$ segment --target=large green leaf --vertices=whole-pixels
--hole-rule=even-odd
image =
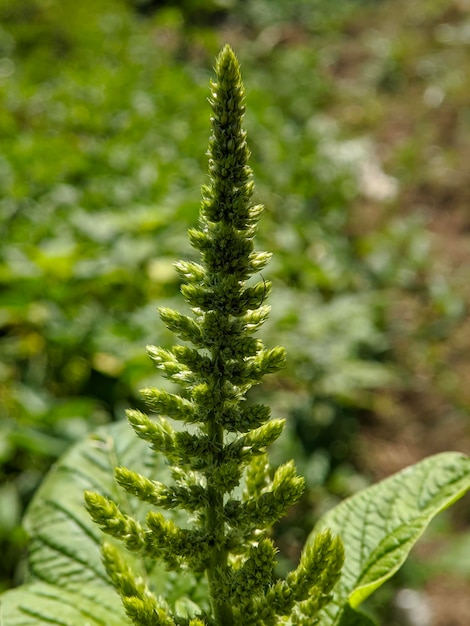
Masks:
[[[321,626],[366,626],[372,622],[355,610],[368,596],[392,576],[404,562],[414,544],[421,536],[433,517],[464,495],[470,487],[470,458],[458,453],[449,452],[430,457],[360,492],[341,503],[322,517],[316,526],[315,531],[328,527],[341,536],[345,546],[345,562],[341,578],[335,590],[335,600],[322,613]]]
[[[93,523],[84,507],[83,492],[87,488],[113,498],[125,512],[130,512],[138,519],[144,519],[146,509],[141,503],[117,489],[113,476],[113,470],[116,465],[125,465],[152,478],[165,481],[169,480],[169,470],[161,456],[156,454],[143,442],[137,438],[127,423],[121,422],[112,425],[74,446],[53,468],[39,489],[25,518],[25,525],[31,538],[28,566],[29,572],[27,584],[0,597],[0,626],[38,626],[54,624],[62,626],[123,626],[130,623],[122,610],[120,600],[108,581],[101,561],[100,548],[102,533]],[[196,580],[175,580],[175,576],[159,567],[137,559],[126,551],[126,559],[132,562],[137,571],[146,576],[153,590],[171,600],[184,612],[186,604],[177,597],[188,593],[196,587]]]
[[[337,626],[376,626],[376,623],[369,617],[358,611],[354,609],[347,603],[341,611],[339,617],[339,621],[337,621]]]
[[[70,592],[58,586],[40,582],[28,584],[7,592],[0,597],[0,626],[126,626],[130,624],[121,608],[119,599],[114,589],[89,584],[83,585],[78,592]]]

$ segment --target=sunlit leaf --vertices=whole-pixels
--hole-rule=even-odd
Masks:
[[[448,452],[430,457],[360,492],[344,501],[323,516],[316,525],[316,530],[328,527],[340,535],[344,543],[346,556],[341,579],[335,591],[335,599],[322,614],[321,626],[350,626],[346,616],[356,614],[349,609],[355,609],[371,594],[393,576],[403,563],[416,542],[422,535],[431,520],[439,513],[465,494],[470,487],[470,457],[457,453]]]

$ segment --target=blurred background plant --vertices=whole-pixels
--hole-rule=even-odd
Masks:
[[[267,272],[274,283],[271,318],[264,331],[266,343],[287,346],[289,367],[261,390],[276,414],[288,417],[289,431],[272,454],[278,462],[294,456],[310,487],[306,500],[277,530],[283,560],[294,559],[312,520],[339,498],[426,455],[449,447],[469,452],[468,389],[470,338],[463,287],[468,277],[468,144],[464,139],[470,123],[470,101],[465,85],[470,23],[465,0],[293,0],[189,0],[169,3],[146,0],[22,0],[0,0],[0,185],[1,189],[0,312],[0,542],[3,556],[0,585],[7,588],[21,580],[21,561],[26,539],[19,522],[25,506],[51,462],[74,441],[106,421],[122,419],[124,407],[139,405],[138,389],[151,383],[152,369],[144,350],[146,343],[167,345],[171,338],[159,322],[155,309],[180,297],[173,261],[191,256],[185,231],[197,218],[209,128],[206,99],[213,58],[228,40],[238,52],[248,96],[246,121],[259,200],[267,206],[258,238],[259,247],[275,253]],[[431,556],[439,572],[439,549],[427,547],[408,565],[397,584],[423,586],[422,568]],[[455,518],[435,525],[433,546],[449,543],[456,528],[469,527],[469,515],[462,503]],[[465,587],[470,577],[467,565],[458,580]],[[381,596],[385,607],[392,602],[392,592]]]

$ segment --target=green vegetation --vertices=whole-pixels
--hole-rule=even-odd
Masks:
[[[191,515],[183,528],[154,510],[148,513],[145,526],[122,512],[117,504],[97,492],[86,491],[85,498],[91,517],[106,533],[119,539],[127,548],[150,560],[163,561],[170,570],[207,574],[211,610],[184,622],[196,626],[207,624],[281,624],[284,616],[297,614],[300,624],[312,619],[330,600],[330,592],[338,580],[344,557],[342,543],[327,530],[317,537],[314,549],[305,552],[298,567],[283,583],[275,584],[276,547],[267,532],[301,496],[306,486],[290,461],[271,473],[265,448],[280,437],[285,421],[271,418],[268,405],[247,403],[246,394],[268,374],[279,371],[285,363],[285,351],[279,347],[268,349],[253,334],[262,326],[270,310],[265,303],[271,285],[263,280],[249,286],[250,277],[257,276],[269,261],[270,253],[254,251],[253,238],[264,206],[253,203],[254,184],[248,163],[249,153],[242,121],[245,109],[244,94],[238,63],[230,46],[225,47],[216,61],[216,81],[211,83],[212,131],[209,147],[209,182],[204,187],[198,228],[188,231],[192,246],[200,252],[201,263],[179,261],[176,268],[184,281],[181,291],[193,314],[189,317],[169,308],[160,309],[160,316],[168,329],[193,346],[179,345],[167,350],[150,345],[149,354],[166,379],[183,388],[184,396],[152,388],[141,391],[150,410],[185,423],[186,429],[177,433],[165,418],[154,420],[134,409],[127,414],[134,431],[158,453],[163,453],[171,467],[172,485],[154,481],[124,466],[115,469],[116,482],[129,494],[158,508],[184,510]],[[108,575],[119,593],[127,615],[134,624],[182,624],[181,620],[141,582],[142,572],[132,572],[111,543],[103,546],[103,558]],[[243,495],[237,494],[243,475],[246,481]]]
[[[124,444],[123,456],[127,456],[129,433],[111,428],[103,429],[103,439],[88,438],[52,470],[34,500],[27,521],[31,534],[28,583],[0,597],[1,616],[11,626],[26,626],[33,618],[37,626],[66,619],[68,625],[111,623],[144,626],[266,626],[321,624],[325,626],[372,626],[375,622],[356,608],[398,570],[432,518],[470,490],[470,457],[452,452],[431,457],[378,484],[351,497],[321,518],[302,552],[298,566],[283,579],[276,576],[276,547],[268,531],[300,498],[306,485],[291,461],[271,470],[266,448],[280,437],[286,421],[271,418],[268,405],[246,402],[249,389],[285,365],[285,350],[279,347],[267,349],[254,334],[267,321],[269,281],[249,282],[268,264],[270,253],[255,251],[253,241],[263,206],[253,202],[254,189],[245,132],[242,127],[245,103],[238,61],[227,44],[216,61],[216,81],[211,83],[212,133],[209,144],[209,183],[203,186],[198,228],[189,229],[189,242],[200,254],[200,262],[180,261],[175,265],[184,282],[180,290],[191,309],[191,316],[163,306],[159,312],[164,325],[188,345],[176,345],[170,350],[150,345],[148,353],[168,381],[184,390],[182,395],[164,389],[148,388],[140,391],[153,416],[131,409],[127,413],[130,426],[152,451],[148,463],[142,450],[137,471],[120,462],[118,450]],[[84,486],[87,512],[105,533],[122,544],[102,540],[83,516],[83,506],[77,499]],[[164,484],[156,470],[164,456],[172,479]],[[109,595],[110,584],[119,592],[125,616]],[[119,488],[113,498],[108,495],[113,476]],[[158,596],[167,571],[175,574]],[[97,563],[97,551],[101,546],[102,564]],[[157,509],[174,512],[170,519]],[[167,418],[183,424],[175,429]]]
[[[2,577],[4,587],[21,580],[22,569],[15,569],[26,539],[19,525],[23,510],[50,464],[78,438],[111,420],[120,420],[127,405],[143,408],[135,390],[154,383],[141,347],[149,342],[169,347],[171,335],[154,321],[157,306],[172,306],[180,287],[173,259],[192,255],[183,232],[193,223],[206,164],[203,152],[207,132],[206,89],[213,57],[230,29],[244,67],[248,93],[247,125],[259,198],[267,207],[258,243],[275,254],[268,273],[275,285],[272,297],[273,313],[261,332],[265,344],[276,344],[281,333],[289,355],[288,368],[252,393],[258,403],[268,398],[274,412],[287,418],[287,433],[271,454],[276,464],[294,457],[310,488],[294,522],[289,519],[276,529],[281,546],[300,541],[327,504],[353,492],[368,479],[358,474],[357,419],[382,407],[375,392],[408,386],[409,368],[438,370],[437,384],[463,413],[469,403],[441,359],[441,341],[462,311],[462,304],[430,264],[429,242],[420,218],[395,216],[389,199],[358,196],[363,187],[356,165],[364,170],[376,156],[368,143],[350,140],[388,114],[401,88],[418,77],[428,95],[464,102],[457,71],[444,72],[448,64],[459,67],[459,40],[465,33],[453,26],[444,3],[428,2],[419,19],[438,38],[440,49],[430,54],[425,36],[396,38],[386,9],[390,3],[280,2],[268,13],[263,1],[222,3],[178,3],[156,9],[148,2],[83,1],[78,4],[41,0],[13,3],[2,0],[0,40],[1,215],[0,426]],[[424,147],[433,127],[427,104],[422,121],[387,158],[408,192],[415,180],[422,191],[437,183],[438,160],[453,171],[451,143],[438,159],[429,159]],[[363,74],[348,78],[349,59],[357,59],[354,30],[375,11],[383,17],[384,37],[369,37]],[[389,316],[394,307],[411,300],[424,303],[414,322],[415,353],[402,354],[410,332],[401,316]],[[411,6],[402,12],[413,25],[419,20]],[[295,550],[281,555],[296,560]],[[463,113],[457,127],[466,129]],[[385,187],[393,203],[393,186]]]

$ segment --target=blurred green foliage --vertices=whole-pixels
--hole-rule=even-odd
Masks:
[[[20,514],[47,468],[70,443],[103,422],[121,418],[125,406],[138,404],[137,389],[149,383],[153,372],[144,350],[145,343],[166,345],[171,340],[155,312],[180,294],[173,261],[191,256],[185,230],[197,219],[200,183],[204,183],[209,126],[205,103],[212,61],[226,35],[231,33],[242,64],[248,96],[246,119],[259,198],[267,207],[257,244],[275,254],[268,275],[273,281],[272,316],[265,330],[265,343],[287,345],[289,368],[260,393],[268,393],[275,413],[291,416],[289,438],[274,453],[280,459],[294,454],[312,486],[320,487],[327,481],[332,494],[354,491],[354,475],[348,465],[358,414],[369,406],[369,391],[397,381],[385,320],[387,297],[397,289],[427,289],[428,262],[426,236],[419,221],[390,222],[379,232],[350,232],[348,207],[358,196],[357,162],[368,158],[365,148],[358,158],[343,158],[353,147],[324,113],[335,87],[322,71],[325,53],[315,38],[331,35],[356,4],[342,0],[326,3],[301,0],[272,3],[265,0],[158,3],[135,0],[24,0],[19,3],[0,0],[0,127],[2,150],[0,157],[0,212],[1,218],[0,291],[0,511],[0,543],[5,544],[1,585],[10,585],[25,537],[19,528]]]

